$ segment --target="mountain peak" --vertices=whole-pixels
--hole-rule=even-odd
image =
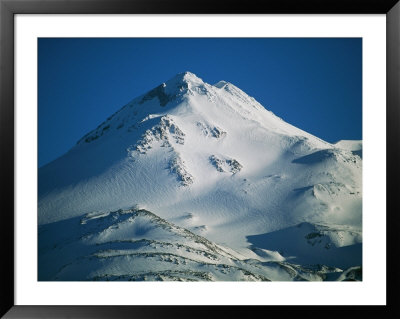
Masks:
[[[249,277],[252,273],[276,280],[321,280],[334,278],[328,267],[340,273],[344,267],[360,267],[362,259],[362,143],[345,141],[332,145],[281,120],[240,89],[229,82],[221,81],[213,86],[203,81],[190,71],[178,74],[127,104],[86,135],[66,154],[38,170],[38,219],[39,231],[39,280],[257,280],[262,277]]]
[[[172,78],[166,82],[165,81],[165,86],[173,86],[185,84],[187,85],[190,84],[190,86],[197,86],[203,84],[204,84],[203,80],[195,75],[195,74],[188,71],[184,71],[186,72],[179,73],[177,74]]]
[[[185,72],[179,74],[183,75],[184,79],[187,80],[201,80],[198,76],[193,73],[189,71],[185,71]]]

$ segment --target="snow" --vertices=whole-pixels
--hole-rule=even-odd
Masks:
[[[207,84],[191,72],[184,72],[133,100],[80,140],[69,152],[39,170],[39,227],[52,229],[56,225],[69,225],[71,220],[79,219],[87,222],[107,218],[111,213],[134,206],[145,209],[165,220],[203,236],[217,245],[221,245],[235,252],[237,259],[255,259],[259,262],[297,262],[301,264],[322,263],[330,267],[361,267],[362,177],[361,141],[341,141],[335,144],[328,143],[287,123],[267,110],[254,99],[229,82],[221,81],[214,85]],[[137,219],[134,223],[119,223],[118,239],[113,231],[103,231],[108,240],[140,240],[137,234],[148,227]],[[325,245],[330,245],[336,249],[326,249],[319,245],[311,245],[296,232],[296,224],[318,229]],[[275,274],[271,276],[271,269],[258,275],[274,280],[293,279],[298,275],[286,278],[274,263]],[[214,268],[209,273],[211,280],[223,279]],[[154,240],[161,234],[146,231],[145,239]],[[246,278],[243,274],[232,270],[231,278]],[[276,243],[268,239],[273,234],[283,234]],[[279,253],[279,248],[290,252],[290,256]],[[298,273],[298,269],[291,264],[292,272]],[[57,237],[47,239],[57,244]],[[80,264],[75,267],[98,267]],[[254,243],[258,235],[264,240]],[[124,259],[112,262],[122,265]],[[320,257],[315,258],[317,246]],[[295,240],[299,245],[288,245]],[[85,278],[95,278],[86,273]]]
[[[362,158],[362,141],[360,140],[341,140],[333,144],[336,146],[335,147],[339,148],[353,152],[353,154],[358,155]]]

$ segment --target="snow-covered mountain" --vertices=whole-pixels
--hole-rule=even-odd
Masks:
[[[38,219],[39,223],[39,280],[340,280],[361,279],[362,215],[361,141],[341,141],[335,144],[328,143],[283,121],[231,83],[221,81],[213,85],[207,84],[190,72],[180,74],[127,104],[79,141],[68,153],[39,169]]]

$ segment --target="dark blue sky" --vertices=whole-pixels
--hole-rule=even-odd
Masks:
[[[191,71],[210,84],[223,80],[233,83],[284,120],[329,142],[334,142],[341,139],[362,139],[362,38],[280,38],[206,39],[108,38],[90,39],[86,38],[64,39],[40,38],[38,42],[38,71],[39,97],[38,106],[39,128],[38,158],[40,167],[65,153],[83,136],[128,102],[181,72]]]

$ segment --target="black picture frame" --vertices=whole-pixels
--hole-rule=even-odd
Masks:
[[[0,0],[0,156],[1,206],[0,210],[1,238],[0,314],[6,318],[119,318],[218,317],[222,318],[232,315],[246,317],[256,310],[269,316],[278,315],[303,317],[318,313],[324,316],[357,317],[361,315],[368,315],[384,318],[399,317],[398,296],[396,292],[399,282],[399,277],[395,272],[395,266],[398,238],[395,233],[398,223],[398,205],[396,199],[399,157],[400,115],[400,4],[397,0],[309,0],[231,1],[227,2],[205,0],[201,2],[178,0],[18,0]],[[387,195],[386,199],[387,237],[387,306],[228,306],[29,306],[15,305],[14,300],[15,291],[14,284],[14,121],[14,14],[55,14],[144,14],[148,13],[157,14],[262,14],[298,14],[302,13],[315,14],[385,14],[387,26],[386,40],[387,66],[386,144],[387,148],[386,159]],[[376,212],[381,215],[386,212]]]

